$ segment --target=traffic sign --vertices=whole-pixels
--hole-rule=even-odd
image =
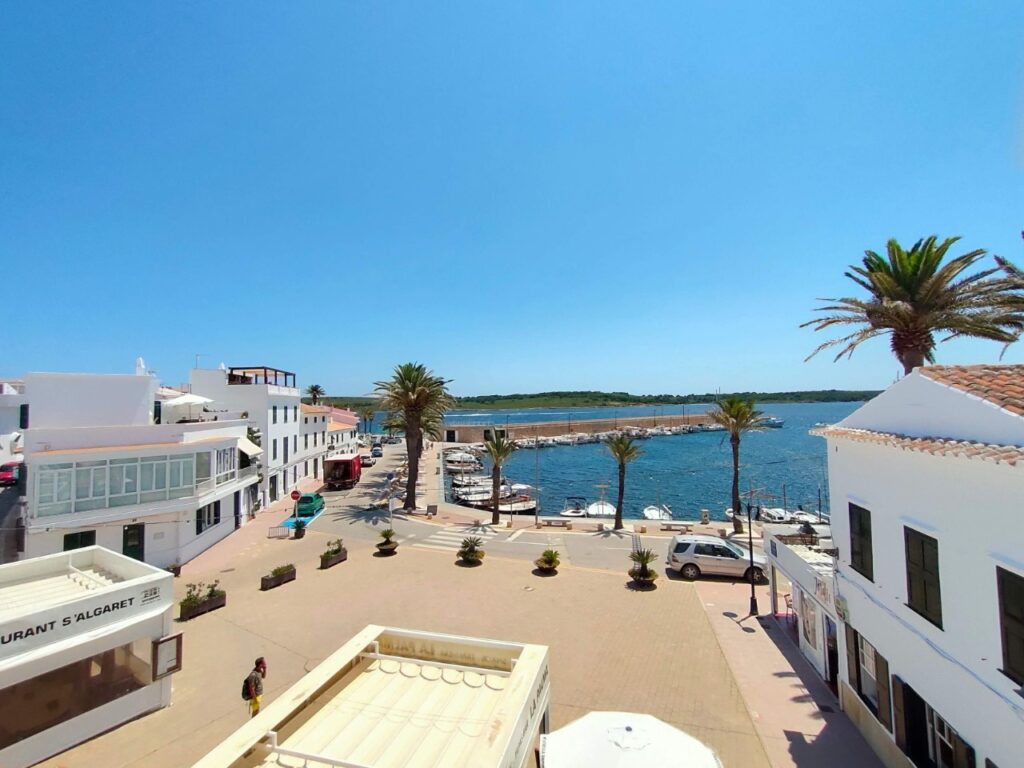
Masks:
[[[301,498],[301,494],[297,489],[292,491],[290,495],[293,501],[297,501]]]
[[[393,472],[388,472],[386,475],[386,480],[389,484],[393,480],[395,476]]]

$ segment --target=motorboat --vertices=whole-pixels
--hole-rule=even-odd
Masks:
[[[561,517],[580,518],[587,516],[587,498],[570,496],[566,498],[565,508],[559,513]]]
[[[814,513],[802,510],[799,510],[791,514],[791,521],[795,523],[805,523],[816,524],[824,522],[828,522],[828,518],[818,513]]]
[[[650,520],[671,520],[673,516],[671,511],[667,505],[661,504],[656,505],[649,505],[642,510],[643,518]]]
[[[614,517],[616,513],[616,506],[606,501],[602,500],[589,504],[586,510],[586,517]]]
[[[520,514],[533,513],[536,509],[537,503],[535,499],[525,495],[512,495],[499,500],[498,512],[506,514]],[[482,502],[472,502],[468,505],[476,508],[490,510],[491,506],[490,500]]]
[[[766,416],[762,421],[762,426],[769,428],[782,428],[785,422],[781,419],[776,417],[770,416]]]
[[[782,508],[762,508],[760,511],[760,520],[764,522],[773,523],[786,523],[792,521],[792,515],[786,510]]]
[[[490,503],[493,498],[493,489],[477,488],[475,487],[468,490],[457,490],[452,492],[456,500],[460,503],[473,504],[479,502],[485,502]],[[507,497],[511,494],[511,489],[506,484],[499,487],[499,499]]]
[[[452,475],[451,480],[453,487],[462,487],[482,485],[486,485],[491,483],[492,479],[490,475],[476,474],[472,475],[460,474]]]

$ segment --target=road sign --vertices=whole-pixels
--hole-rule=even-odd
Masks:
[[[388,472],[386,475],[386,480],[388,483],[392,482],[395,476],[393,472]]]
[[[290,495],[291,499],[294,501],[298,501],[301,497],[301,493],[297,490],[293,490]]]

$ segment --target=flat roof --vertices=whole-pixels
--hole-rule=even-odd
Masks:
[[[92,447],[57,449],[32,452],[31,456],[49,456],[106,453],[128,451],[156,449],[187,448],[191,446],[214,442],[234,441],[238,443],[239,437],[230,435],[218,435],[185,442],[170,442],[133,444]]]
[[[278,768],[291,765],[323,768],[340,763],[378,768],[412,768],[443,765],[447,768],[484,768],[525,765],[527,756],[532,757],[534,736],[549,699],[546,647],[388,628],[370,625],[342,647],[196,764],[195,768]]]

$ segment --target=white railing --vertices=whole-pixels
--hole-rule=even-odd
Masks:
[[[322,763],[337,768],[373,768],[364,764],[351,762],[316,754],[299,751],[285,748],[278,745],[278,735],[276,731],[269,731],[266,736],[268,742],[268,748],[270,752],[278,755],[300,759],[307,763],[310,761]]]

